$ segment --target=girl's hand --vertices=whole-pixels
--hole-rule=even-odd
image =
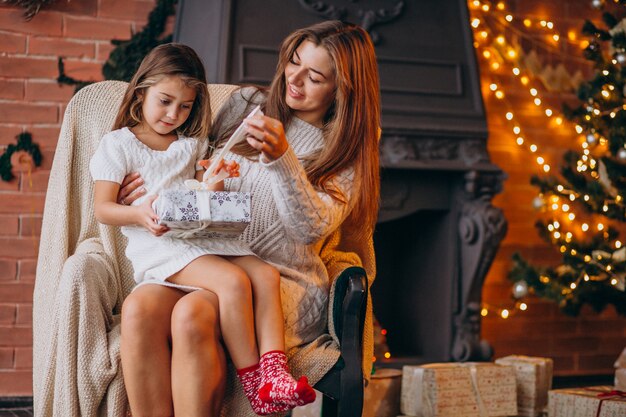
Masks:
[[[135,172],[126,176],[123,181],[118,192],[116,202],[122,205],[130,205],[136,200],[145,194],[146,190],[143,186],[143,179],[141,178],[139,173]]]
[[[159,219],[152,207],[152,203],[157,199],[158,195],[153,195],[148,197],[147,197],[143,203],[135,207],[136,211],[136,220],[137,224],[144,227],[154,235],[157,236],[161,236],[170,229],[166,226],[158,224]]]
[[[239,170],[240,166],[237,162],[233,160],[229,161],[221,160],[217,165],[212,174],[212,176],[216,176],[224,169],[228,173],[228,177],[239,177]],[[201,166],[207,170],[210,165],[212,160],[202,160],[197,163]]]
[[[285,134],[283,125],[279,120],[266,116],[255,116],[244,120],[247,126],[247,142],[254,148],[260,151],[265,159],[271,161],[278,159],[284,154],[289,146]]]

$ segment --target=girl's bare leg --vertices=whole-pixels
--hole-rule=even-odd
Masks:
[[[238,369],[250,367],[258,363],[259,357],[256,342],[254,325],[252,293],[250,281],[244,270],[231,262],[221,257],[212,255],[205,255],[194,260],[183,269],[168,279],[170,282],[184,285],[200,287],[216,294],[219,301],[219,318],[222,337],[234,364]]]
[[[276,269],[255,256],[242,256],[240,257],[228,257],[230,261],[244,270],[250,279],[254,301],[254,315],[258,346],[261,354],[276,350],[285,351],[284,321],[280,290],[280,275]]]
[[[223,397],[226,377],[226,363],[224,350],[222,346],[219,319],[219,309],[218,298],[214,293],[203,290],[199,290],[184,296],[175,306],[171,316],[172,336],[172,386],[175,414],[179,416],[192,416],[215,417],[219,416]]]
[[[124,380],[133,417],[151,416],[149,417],[172,416],[173,412],[170,369],[171,358],[169,342],[171,336],[170,327],[170,318],[175,305],[185,293],[174,289],[158,285],[145,285],[138,288],[127,297],[123,304],[121,326],[121,357]]]

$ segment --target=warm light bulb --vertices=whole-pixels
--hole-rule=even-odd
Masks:
[[[541,99],[537,98],[534,99],[534,104],[538,106],[541,104]]]
[[[530,148],[531,152],[533,152],[533,153],[537,151],[537,146],[533,144],[529,146],[531,147]]]
[[[615,286],[618,282],[617,279],[613,278],[614,279],[611,279],[610,283]]]
[[[581,226],[582,231],[585,232],[589,229],[589,225],[587,223],[583,223]]]
[[[570,287],[572,290],[576,289],[577,286],[576,283],[572,283],[571,282]]]
[[[491,91],[497,91],[498,87],[499,86],[495,83],[491,83],[489,87]]]
[[[597,227],[598,231],[602,231],[604,229],[604,225],[602,223],[598,223]]]
[[[558,34],[554,34],[552,37],[555,42],[558,42],[560,38],[560,36]]]
[[[553,113],[551,109],[546,109],[545,112],[546,116],[548,116],[548,117],[552,116]]]
[[[476,28],[481,24],[480,19],[476,18],[474,18],[471,23],[471,26],[475,28]]]
[[[575,129],[578,134],[582,133],[583,129],[580,125],[576,125],[575,128]]]
[[[621,241],[617,240],[615,242],[615,246],[618,250],[622,245]]]
[[[585,274],[583,279],[585,280],[583,281],[588,281],[590,280],[590,276],[589,278],[588,274]]]
[[[481,311],[481,316],[483,316],[484,317],[488,315],[488,310],[486,308],[482,308]]]
[[[520,69],[516,67],[515,66],[512,70],[512,72],[515,74],[513,75],[519,76],[520,74]]]
[[[498,70],[500,68],[500,64],[497,62],[493,62],[491,65],[492,69],[494,70]]]
[[[513,131],[516,135],[520,133],[521,131],[521,130],[519,126],[515,126],[513,129]]]
[[[546,24],[546,25],[549,29],[553,29],[554,25],[553,22],[549,21]]]
[[[484,52],[483,50],[483,56],[487,59],[489,59],[491,56],[491,52],[489,50],[485,50]]]
[[[569,220],[572,221],[575,219],[575,214],[573,213],[569,213],[568,216]]]
[[[507,22],[512,22],[513,20],[513,16],[511,15],[506,15],[505,18]]]
[[[501,99],[505,98],[504,97],[504,93],[501,91],[496,91],[495,94],[496,98]]]
[[[563,123],[563,119],[559,116],[558,115],[555,119],[555,121],[557,125],[561,125]]]
[[[543,166],[544,173],[545,171],[546,173],[550,171],[550,169],[551,169],[549,165],[547,165],[547,164]]]
[[[509,312],[507,309],[503,309],[501,312],[501,316],[503,319],[507,319],[508,318],[510,313]]]
[[[519,308],[520,310],[525,311],[526,311],[528,307],[527,304],[522,302],[521,304],[520,302]]]
[[[514,116],[512,112],[507,112],[505,116],[507,120],[512,120]]]
[[[561,208],[563,212],[565,212],[569,211],[570,208],[568,204],[563,204]]]
[[[505,41],[505,40],[504,36],[501,35],[496,38],[496,42],[501,45],[504,45]]]
[[[520,79],[520,80],[523,85],[527,85],[529,82],[529,78],[526,76],[522,76]]]
[[[523,23],[526,27],[530,27],[532,23],[530,19],[524,19]]]
[[[534,96],[536,96],[538,92],[535,88],[532,88],[529,90],[531,95]]]
[[[524,141],[524,138],[522,137],[518,137],[516,141],[518,145],[521,145],[519,146],[523,145]]]

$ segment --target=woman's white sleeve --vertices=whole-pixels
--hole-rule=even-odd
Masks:
[[[101,140],[96,151],[92,157],[89,166],[91,175],[94,181],[109,181],[121,184],[125,176],[129,174],[127,158],[122,145],[122,139],[110,134],[106,134]]]
[[[328,193],[316,190],[309,181],[305,171],[291,147],[277,160],[267,163],[260,162],[273,174],[272,191],[276,204],[278,212],[288,234],[297,241],[306,244],[311,244],[328,235],[339,227],[348,215],[352,206],[350,200],[352,196],[354,184],[354,175],[352,167],[340,173],[332,180],[332,184],[344,197],[349,203],[342,202],[332,198]]]

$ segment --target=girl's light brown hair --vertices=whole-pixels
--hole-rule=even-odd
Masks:
[[[176,43],[168,43],[154,47],[142,61],[137,71],[129,83],[115,121],[114,128],[131,127],[141,124],[143,120],[142,110],[143,98],[147,89],[167,77],[179,77],[189,87],[196,91],[196,96],[189,117],[177,130],[183,136],[202,139],[207,138],[210,128],[211,113],[208,89],[204,67],[201,60],[193,49],[185,45]]]
[[[347,200],[328,182],[338,173],[352,165],[355,170],[355,183],[359,185],[353,189],[355,204],[349,219],[352,223],[366,226],[368,232],[373,231],[378,211],[380,183],[378,146],[380,123],[380,102],[378,68],[374,48],[368,33],[359,26],[338,21],[326,21],[293,32],[282,43],[275,76],[267,92],[267,98],[263,107],[264,114],[276,118],[287,126],[294,114],[285,102],[286,90],[285,68],[299,46],[306,40],[324,48],[329,54],[334,70],[336,86],[334,101],[324,118],[325,147],[305,163],[307,175],[312,184],[328,193],[334,198],[341,201]],[[246,156],[253,156],[259,153],[243,141],[232,150]],[[228,132],[217,139],[218,144],[228,138]]]

